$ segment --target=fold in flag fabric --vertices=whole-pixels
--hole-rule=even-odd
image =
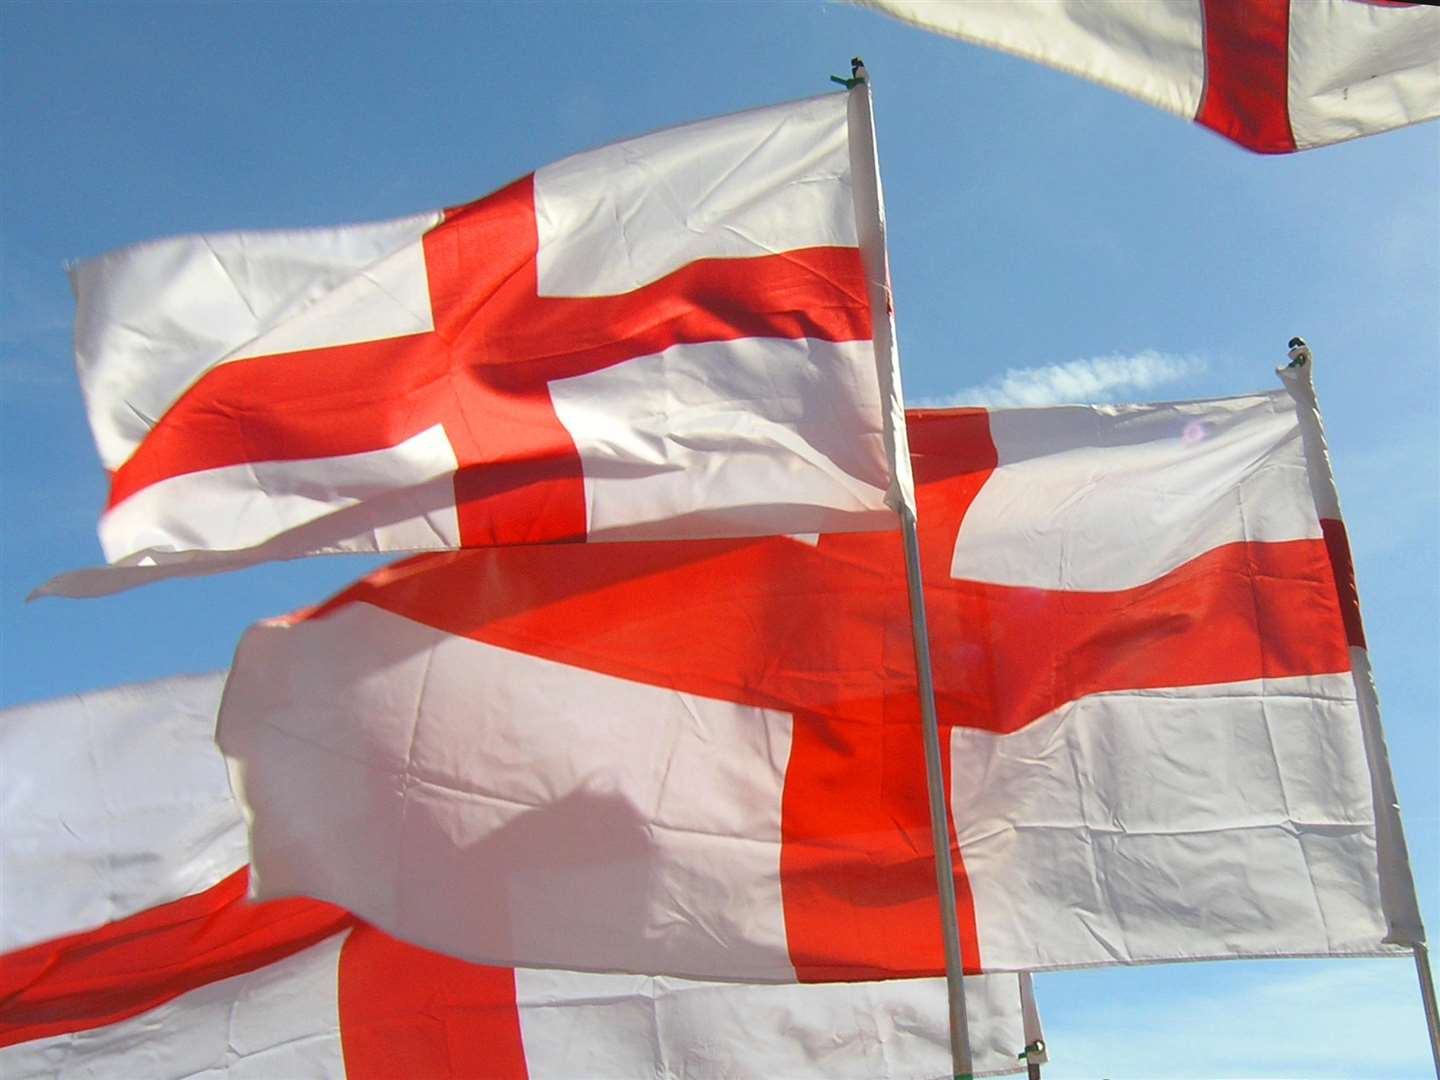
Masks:
[[[409,551],[558,541],[738,536],[896,528],[895,508],[910,499],[905,455],[893,350],[872,343],[872,306],[886,320],[877,185],[867,129],[852,149],[854,94],[833,94],[672,128],[563,159],[469,205],[384,223],[333,229],[192,236],[143,244],[75,265],[77,363],[90,421],[111,488],[99,531],[108,566],[61,576],[40,593],[95,596],[157,578],[329,551]]]
[[[893,532],[752,540],[494,549],[417,558],[380,571],[318,608],[252,628],[240,642],[217,732],[252,827],[253,885],[264,898],[303,893],[342,903],[398,937],[473,960],[759,981],[873,979],[936,974],[944,969],[901,541]],[[912,413],[909,421],[965,964],[971,972],[1224,957],[1402,953],[1422,935],[1370,694],[1351,669],[1364,661],[1342,528],[1334,511],[1318,514],[1303,425],[1319,418],[1285,388],[1263,395],[1184,404]]]
[[[1209,128],[1251,150],[1266,153],[1291,153],[1440,117],[1440,12],[1435,6],[1384,0],[1031,0],[857,0],[917,27],[1024,57],[1084,77]]]
[[[214,674],[132,686],[0,712],[0,860],[4,922],[0,929],[0,1074],[9,1079],[93,1075],[175,1080],[188,1077],[509,1080],[659,1077],[838,1077],[931,1080],[949,1076],[945,984],[938,978],[864,985],[750,986],[646,977],[482,967],[401,944],[336,907],[306,898],[259,903],[246,900],[246,834],[212,736],[222,677]],[[982,1076],[1023,1071],[1017,1052],[1041,1036],[1028,976],[1000,975],[966,979],[967,1002]]]

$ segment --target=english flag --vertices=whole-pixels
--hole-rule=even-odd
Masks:
[[[240,643],[217,733],[248,815],[258,896],[314,895],[344,904],[398,937],[473,960],[782,982],[933,976],[943,965],[901,540],[881,533],[756,540],[497,549],[418,558],[378,572],[320,607],[252,628]],[[1422,937],[1362,649],[1343,531],[1334,509],[1317,510],[1310,473],[1325,466],[1304,378],[1290,371],[1286,390],[1185,404],[911,413],[910,429],[965,960],[969,972],[1225,957],[1396,954]]]
[[[1255,152],[1287,154],[1440,117],[1440,12],[1434,5],[1371,0],[1083,0],[857,0],[917,27],[1028,58],[1091,80],[1201,124]]]
[[[647,977],[481,967],[402,944],[330,904],[304,899],[257,903],[246,900],[246,834],[212,735],[223,676],[213,674],[126,687],[0,712],[0,859],[4,922],[0,929],[0,1074],[9,1080],[74,1075],[132,1076],[168,1080],[197,1076],[492,1080],[663,1077],[876,1077],[912,1080],[950,1076],[945,985],[939,978],[864,985],[750,986]],[[1019,1050],[1041,1038],[1028,976],[1000,975],[966,979],[966,994],[981,1076],[1023,1071]]]
[[[111,486],[99,533],[109,567],[63,575],[40,592],[92,596],[156,578],[328,551],[406,551],[577,540],[732,536],[896,528],[895,509],[910,498],[893,349],[873,342],[872,323],[888,328],[878,192],[866,90],[762,108],[654,133],[566,158],[469,205],[383,223],[334,229],[192,236],[143,244],[75,265],[77,363],[94,437]]]

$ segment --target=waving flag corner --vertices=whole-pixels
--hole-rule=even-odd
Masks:
[[[1440,117],[1440,7],[1389,0],[1184,0],[1142,3],[1125,0],[1088,0],[1082,5],[991,0],[855,0],[859,3],[926,30],[1006,52],[1075,74],[1200,124],[1253,152],[1277,154],[1323,146]]]

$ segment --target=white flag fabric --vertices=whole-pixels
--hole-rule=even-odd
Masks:
[[[481,967],[404,945],[329,904],[302,899],[257,904],[246,900],[244,828],[212,736],[222,676],[210,675],[125,687],[0,712],[0,849],[4,918],[0,941],[0,1074],[9,1079],[67,1076],[287,1078],[553,1080],[650,1077],[872,1077],[925,1080],[949,1075],[945,987],[939,978],[867,985],[752,986],[645,977]],[[1040,1037],[1028,976],[967,978],[967,1002],[981,1075],[1022,1071],[1018,1050]]]
[[[902,549],[893,533],[842,536],[490,550],[415,559],[380,572],[318,608],[252,628],[240,644],[218,733],[251,816],[255,888],[266,898],[302,893],[338,901],[399,937],[477,961],[771,981],[905,977],[943,971]],[[1303,407],[1288,390],[1198,403],[910,414],[921,545],[954,839],[959,920],[967,970],[995,971],[1233,956],[1396,954],[1422,937],[1373,708],[1356,695],[1357,626],[1337,584],[1351,581],[1340,521],[1312,496]]]
[[[857,0],[866,5],[927,30],[1008,52],[1084,77],[1201,124],[1256,152],[1285,154],[1440,117],[1440,11],[1433,6],[1377,0],[1049,0]]]
[[[77,367],[96,444],[112,484],[99,535],[109,567],[62,576],[41,593],[94,596],[166,575],[204,573],[266,559],[336,551],[408,551],[556,541],[759,535],[896,528],[894,508],[909,500],[905,457],[893,351],[873,343],[872,322],[885,318],[876,182],[861,110],[863,88],[672,128],[566,158],[469,205],[378,224],[298,231],[192,236],[141,244],[75,266]]]

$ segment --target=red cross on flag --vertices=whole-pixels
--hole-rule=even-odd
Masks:
[[[872,343],[872,322],[887,319],[878,220],[877,199],[869,131],[852,141],[857,94],[834,94],[669,129],[563,159],[467,206],[390,222],[336,229],[182,237],[128,248],[75,266],[77,360],[92,428],[111,486],[99,533],[111,569],[67,575],[47,590],[79,596],[114,590],[150,578],[325,551],[411,551],[558,541],[735,536],[893,528],[908,484],[892,467],[899,389],[891,351]]]
[[[310,894],[339,902],[400,937],[474,960],[769,981],[890,978],[940,973],[943,963],[901,538],[882,533],[754,540],[496,549],[417,558],[379,572],[319,608],[250,629],[238,650],[217,732],[250,818],[258,895]],[[1338,517],[1311,492],[1316,455],[1300,390],[1177,405],[913,413],[909,422],[964,957],[972,972],[1235,956],[1392,953],[1422,935],[1379,738]]]
[[[918,27],[1034,60],[1086,78],[1192,120],[1252,150],[1287,154],[1440,117],[1440,10],[1433,5],[1384,0],[1086,0],[858,0]]]
[[[404,945],[338,908],[315,900],[248,901],[244,826],[212,736],[222,677],[214,674],[129,686],[0,712],[0,908],[0,1074],[10,1080],[85,1075],[174,1080],[196,1076],[332,1078],[336,1080],[621,1080],[662,1075],[910,1080],[950,1076],[945,985],[938,979],[813,986],[751,986],[649,977],[483,967]],[[964,980],[979,1076],[1024,1071],[1017,1052],[1041,1036],[1028,976],[994,975]]]

